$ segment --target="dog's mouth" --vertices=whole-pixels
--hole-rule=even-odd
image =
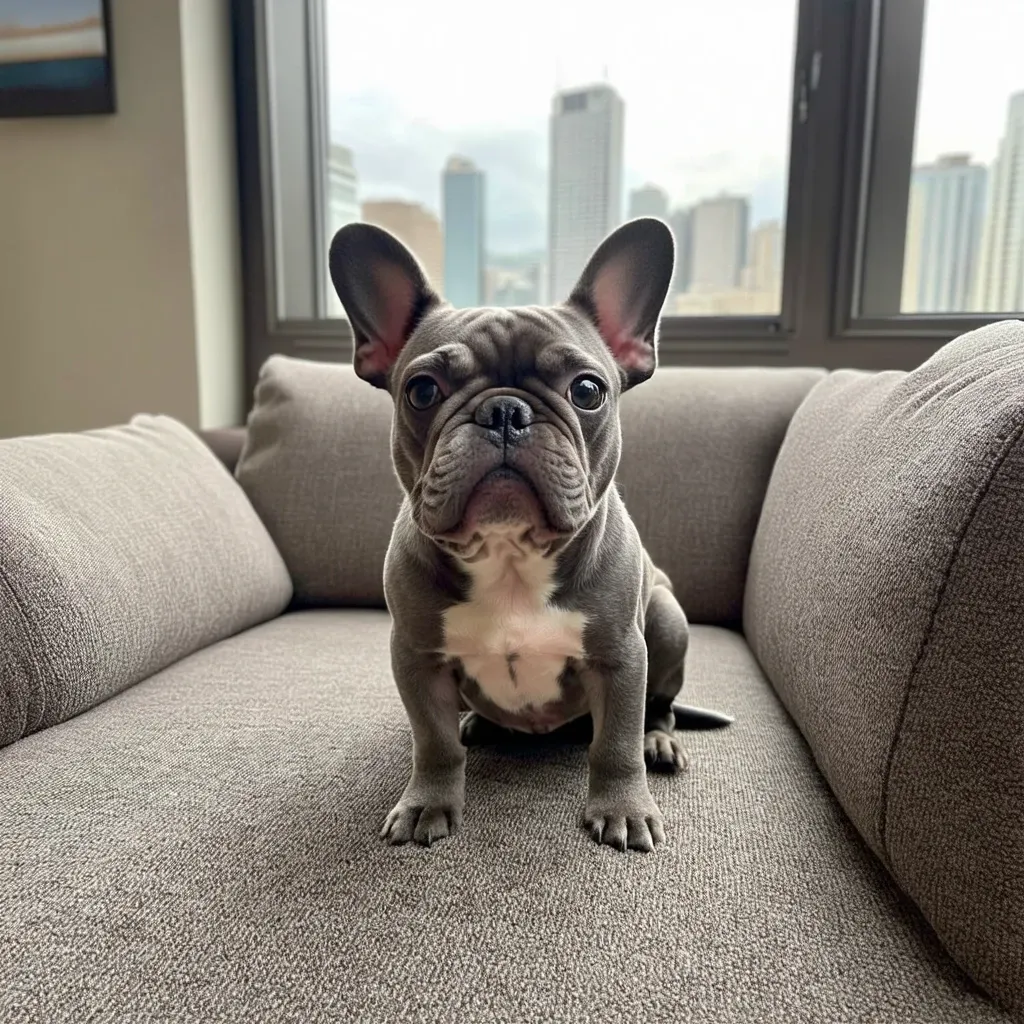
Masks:
[[[511,467],[504,465],[487,473],[473,489],[467,501],[461,522],[455,529],[433,536],[435,542],[464,561],[471,562],[485,555],[489,539],[500,536],[524,553],[535,552],[548,555],[567,538],[551,526],[542,501],[527,477]]]

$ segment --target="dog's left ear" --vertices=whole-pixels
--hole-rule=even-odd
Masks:
[[[624,389],[648,379],[656,369],[658,324],[673,276],[675,254],[672,232],[664,222],[655,218],[640,218],[628,222],[610,234],[597,249],[586,266],[568,301],[593,322],[623,374]]]

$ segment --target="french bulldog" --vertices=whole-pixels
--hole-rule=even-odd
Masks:
[[[655,373],[659,319],[673,275],[674,245],[670,229],[658,219],[640,218],[619,227],[597,247],[567,301],[551,307],[453,309],[433,291],[414,255],[388,231],[361,222],[344,226],[333,237],[329,259],[331,277],[353,332],[355,372],[394,399],[391,454],[404,495],[384,564],[385,597],[393,622],[390,651],[394,677],[411,726],[414,753],[411,779],[382,827],[388,842],[430,844],[458,830],[464,810],[466,747],[496,732],[548,733],[587,717],[590,728],[588,794],[583,822],[598,843],[650,852],[665,837],[662,815],[649,790],[645,769],[677,772],[687,763],[675,726],[713,727],[731,720],[714,712],[673,706],[683,684],[689,625],[668,577],[652,564],[615,484],[621,445],[618,398]]]

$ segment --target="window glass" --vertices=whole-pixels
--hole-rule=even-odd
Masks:
[[[1024,60],[1021,56],[1021,41],[1024,37],[1024,2],[1015,0],[928,0],[926,11],[900,300],[901,313],[1000,313],[1024,310]]]
[[[436,288],[455,305],[543,303],[565,299],[587,256],[610,230],[631,217],[649,215],[665,218],[674,231],[678,247],[676,276],[665,313],[680,315],[760,315],[779,313],[797,0],[721,0],[713,4],[636,0],[627,6],[602,0],[522,0],[504,13],[482,8],[478,0],[436,0],[428,9],[407,0],[380,5],[327,0],[329,129],[328,232],[356,219],[384,225],[413,249]]]

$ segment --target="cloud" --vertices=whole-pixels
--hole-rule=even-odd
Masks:
[[[441,215],[441,176],[447,159],[455,153],[469,158],[486,173],[486,223],[488,251],[507,254],[547,248],[548,118],[539,116],[529,127],[443,129],[425,119],[408,116],[390,95],[367,91],[332,105],[331,138],[353,149],[360,199],[397,198],[420,202]],[[668,190],[674,205],[686,205],[724,190],[751,196],[753,222],[783,214],[785,190],[785,165],[750,162],[743,154],[717,150],[694,158],[669,160],[662,167],[644,167],[632,163],[627,150],[625,174],[629,189],[652,180]]]
[[[487,246],[490,251],[505,253],[545,248],[547,243],[547,199],[548,183],[547,132],[519,130],[511,132],[473,132],[456,139],[459,149],[486,172]]]
[[[542,119],[537,129],[445,131],[425,121],[406,117],[390,97],[369,92],[350,98],[340,107],[334,104],[331,131],[332,139],[353,149],[360,199],[397,198],[421,202],[440,216],[441,206],[441,176],[448,157],[457,153],[473,160],[486,173],[487,244],[490,251],[513,252],[546,246],[547,198],[547,126]]]

